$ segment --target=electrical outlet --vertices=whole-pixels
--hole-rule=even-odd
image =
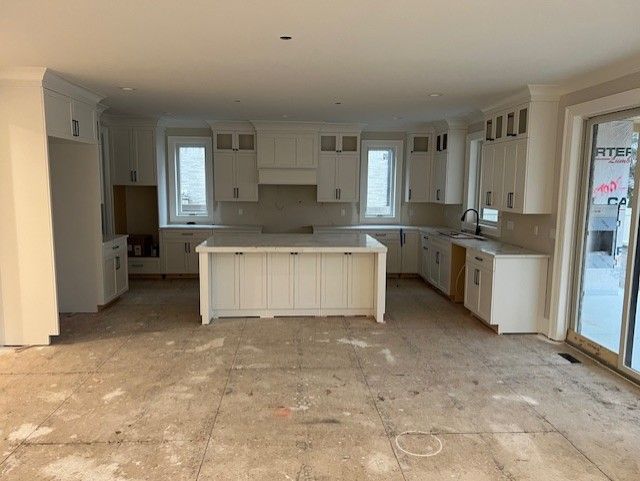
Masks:
[[[555,239],[556,235],[556,230],[555,228],[551,228],[549,232],[549,238],[551,239]]]
[[[244,212],[242,208],[239,208],[238,211],[238,215],[242,216]]]
[[[506,226],[508,231],[509,230],[514,230],[514,222],[512,221],[507,221]]]
[[[535,225],[533,229],[533,232],[534,236],[538,236],[539,234],[539,226],[537,225]]]

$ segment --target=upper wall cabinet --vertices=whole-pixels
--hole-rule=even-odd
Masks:
[[[247,122],[210,123],[213,130],[214,146],[213,162],[214,166],[214,197],[215,201],[240,202],[258,202],[257,142],[257,137],[252,125]]]
[[[462,204],[464,177],[464,168],[466,133],[466,124],[455,121],[445,121],[448,126],[435,132],[436,146],[436,151],[430,166],[429,184],[430,188],[429,197],[430,202],[442,204]]]
[[[317,134],[313,133],[279,132],[266,132],[258,134],[258,168],[282,168],[315,169],[318,163],[317,150]]]
[[[550,214],[552,210],[552,192],[555,160],[559,93],[556,88],[547,86],[528,86],[524,92],[503,102],[500,106],[485,111],[485,144],[482,151],[481,200],[485,206],[503,211],[524,214]]]
[[[109,127],[112,171],[112,184],[117,185],[156,185],[156,152],[155,129],[149,126],[114,126]]]
[[[97,125],[98,119],[98,113],[96,104],[87,103],[49,89],[45,88],[44,95],[46,130],[49,136],[90,143],[96,143],[98,129]]]
[[[331,126],[326,126],[327,131],[321,131],[319,135],[320,140],[318,173],[317,178],[317,202],[332,202],[353,203],[359,201],[360,155],[360,131],[346,131],[338,132],[337,127],[335,132],[330,131]]]
[[[328,133],[322,132],[320,135],[320,153],[359,153],[359,133]]]
[[[433,158],[432,146],[433,140],[432,135],[428,133],[414,133],[408,135],[407,140],[408,153],[407,154],[405,184],[405,202],[411,202],[416,203],[423,202],[430,202],[430,192],[431,174]]]

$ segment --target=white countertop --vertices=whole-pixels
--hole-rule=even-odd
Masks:
[[[483,240],[477,239],[458,239],[440,234],[440,232],[448,232],[457,230],[450,227],[442,226],[421,226],[399,225],[361,225],[341,226],[314,226],[314,232],[323,233],[331,231],[365,231],[398,230],[417,231],[437,236],[440,241],[448,242],[461,247],[476,250],[495,257],[531,257],[548,258],[548,255],[499,241],[488,237]]]
[[[231,230],[256,231],[261,231],[263,226],[249,225],[233,225],[211,224],[168,224],[158,227],[162,230],[180,229],[209,230]]]
[[[386,252],[387,248],[382,244],[369,235],[357,233],[333,234],[262,234],[218,232],[196,247],[196,252],[292,252],[367,252],[371,253]]]

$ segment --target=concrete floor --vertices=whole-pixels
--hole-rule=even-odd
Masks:
[[[567,346],[553,344],[535,336],[497,336],[467,314],[461,306],[450,303],[417,280],[391,280],[388,291],[388,323],[380,326],[365,318],[234,319],[202,327],[197,314],[197,284],[193,281],[132,281],[131,291],[112,307],[96,315],[72,315],[62,319],[62,335],[49,347],[2,351],[0,359],[0,478],[6,480],[105,481],[162,480],[555,480],[640,480],[640,390],[590,361]],[[412,430],[432,432],[436,437],[421,435],[402,436],[398,441],[405,450],[426,454],[441,452],[428,458],[406,455],[396,446],[396,435]],[[584,363],[571,365],[556,353],[572,352]]]

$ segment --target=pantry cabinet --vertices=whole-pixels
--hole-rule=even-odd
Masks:
[[[430,191],[431,175],[433,156],[430,148],[431,138],[429,134],[426,133],[422,134],[410,134],[407,139],[408,152],[406,162],[405,185],[405,202],[410,202],[417,203],[430,201]]]
[[[548,214],[552,212],[552,206],[554,180],[558,108],[558,92],[551,88],[542,86],[529,86],[524,93],[506,101],[498,107],[485,110],[485,142],[482,152],[481,198],[483,206],[521,214]]]
[[[111,126],[109,132],[111,155],[113,185],[156,185],[156,148],[155,129],[150,127]]]
[[[442,204],[462,204],[466,132],[466,128],[460,123],[449,122],[448,127],[444,130],[436,131],[436,151],[431,163],[429,196],[430,202]]]
[[[98,131],[98,113],[95,104],[91,104],[75,99],[63,94],[44,88],[45,115],[46,129],[49,136],[90,143],[97,143]]]

